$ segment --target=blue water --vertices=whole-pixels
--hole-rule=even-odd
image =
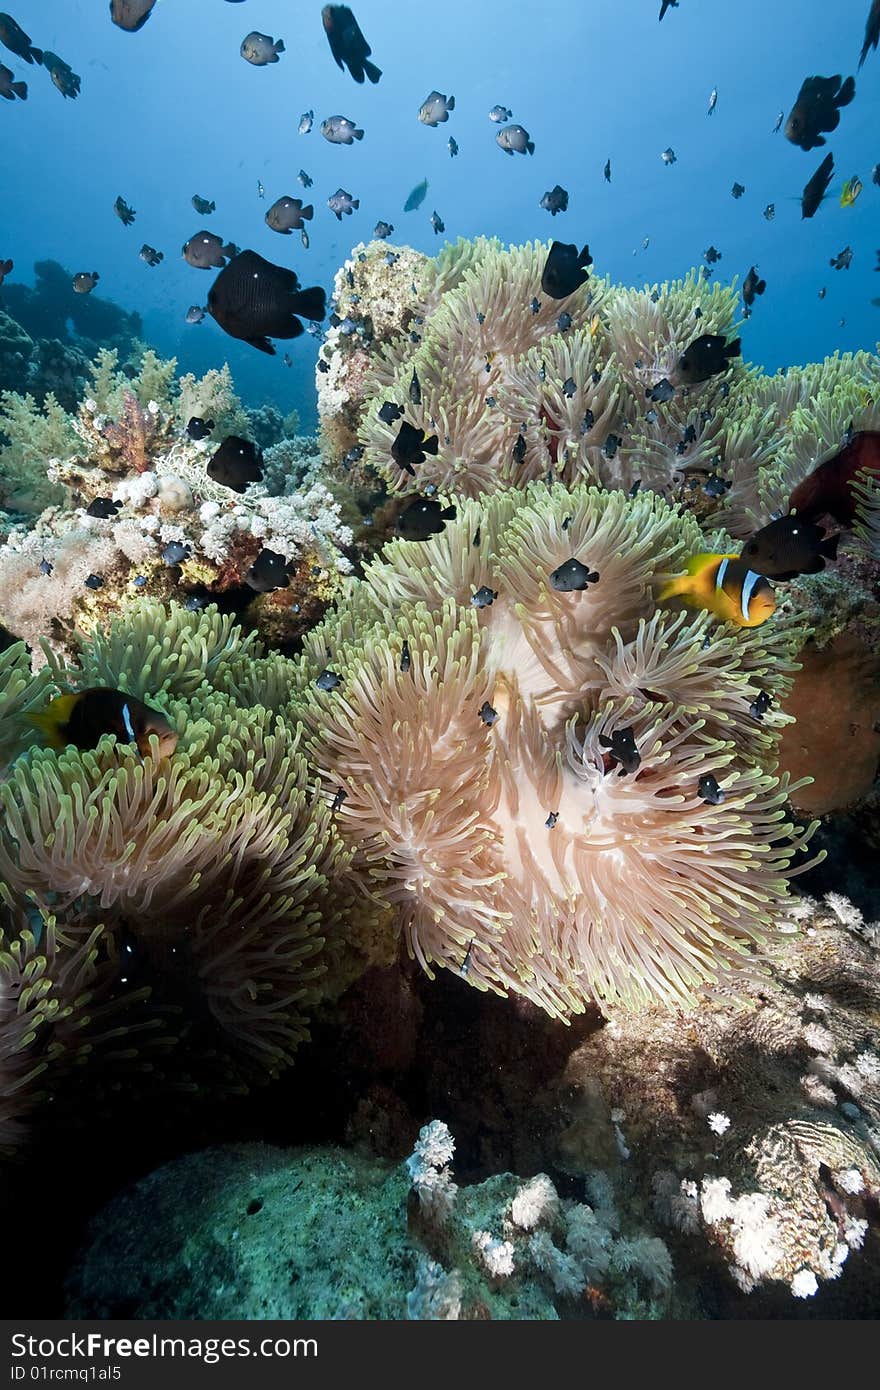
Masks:
[[[111,25],[107,0],[8,0],[10,11],[37,45],[57,51],[83,78],[79,100],[63,100],[45,72],[0,49],[0,59],[30,86],[28,102],[2,103],[0,146],[0,256],[15,259],[15,277],[30,282],[33,261],[53,257],[72,270],[100,270],[99,293],[143,314],[147,340],[191,371],[228,361],[249,404],[268,398],[314,422],[314,339],[289,344],[293,369],[263,355],[226,337],[210,319],[195,327],[182,322],[189,304],[203,303],[215,273],[191,269],[179,254],[184,241],[203,226],[295,269],[304,283],[331,286],[335,268],[381,217],[395,225],[394,237],[432,254],[442,242],[428,222],[436,208],[450,238],[486,234],[517,242],[536,237],[589,242],[598,270],[635,285],[683,274],[712,243],[723,252],[715,274],[742,277],[754,262],[769,286],[743,331],[745,356],[769,369],[875,344],[880,333],[880,276],[873,273],[880,239],[880,190],[870,179],[880,155],[880,52],[856,70],[870,0],[684,0],[658,24],[659,0],[434,1],[431,5],[362,0],[352,6],[383,73],[379,86],[359,85],[335,66],[323,31],[318,0],[160,0],[143,30],[131,35]],[[830,197],[812,221],[801,222],[799,193],[827,150],[802,151],[771,131],[780,108],[788,112],[806,75],[856,74],[857,96],[827,140],[837,165]],[[316,203],[309,251],[265,227],[264,212],[283,193]],[[537,144],[534,157],[508,156],[497,148],[487,109],[500,101]],[[276,65],[256,69],[239,57],[239,41],[252,28],[284,39],[287,50]],[[352,117],[367,134],[353,147],[330,146],[319,133],[320,120],[333,113]],[[450,122],[431,130],[417,121],[418,107],[433,87],[457,98]],[[339,185],[360,199],[360,210],[339,224],[325,203]],[[537,204],[557,181],[570,192],[569,212],[553,218]],[[856,173],[865,187],[853,209],[838,205],[842,180]],[[419,211],[403,213],[405,195],[425,175],[431,186]],[[118,193],[137,210],[136,224],[125,229],[112,211]],[[164,264],[151,270],[137,258],[144,240],[165,253]],[[851,270],[835,272],[828,260],[848,244],[855,250]],[[194,192],[216,201],[217,212],[203,219],[190,206]],[[296,134],[300,112],[312,107],[316,126],[306,137]],[[308,193],[295,180],[301,166],[315,179]],[[678,163],[666,168],[659,153],[671,144]],[[714,116],[705,114],[712,86],[720,92]],[[729,195],[734,179],[747,186],[741,201]],[[461,147],[458,159],[448,156],[450,134]],[[761,216],[770,201],[777,206],[773,222]],[[611,185],[601,171],[611,157]]]

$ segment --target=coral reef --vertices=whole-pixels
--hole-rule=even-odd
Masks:
[[[3,307],[8,314],[15,318],[33,339],[54,339],[64,343],[79,342],[87,358],[93,356],[99,346],[119,348],[125,354],[141,335],[142,327],[140,315],[128,312],[99,294],[77,295],[72,286],[73,274],[54,260],[42,260],[34,264],[35,285],[32,289],[18,281],[6,279],[0,292]],[[75,337],[68,330],[69,323],[73,326]]]
[[[345,987],[383,945],[379,909],[364,895],[300,748],[301,728],[285,713],[292,677],[283,657],[265,657],[259,645],[213,609],[201,615],[147,601],[91,640],[77,637],[77,660],[26,679],[26,654],[20,645],[4,656],[3,727],[24,728],[26,713],[49,691],[111,686],[161,707],[180,735],[171,758],[145,757],[107,735],[93,750],[39,748],[35,729],[29,747],[6,765],[1,788],[0,870],[8,924],[3,960],[8,983],[0,1029],[0,1091],[6,1113],[0,1147],[10,1147],[20,1136],[16,1114],[34,1104],[26,1083],[45,1070],[47,1084],[59,1085],[78,1058],[64,1044],[64,1028],[89,1035],[92,979],[120,1005],[131,993],[150,1000],[141,1015],[168,1023],[169,1010],[182,1010],[171,1071],[178,1068],[174,1086],[203,1069],[213,1083],[231,1089],[289,1065],[313,1008]],[[35,987],[18,995],[14,980],[33,976]],[[32,1026],[22,1026],[30,1010],[37,1012]]]
[[[40,405],[50,393],[67,412],[73,412],[87,385],[90,361],[101,348],[113,348],[126,360],[137,352],[142,326],[139,314],[127,312],[99,295],[79,295],[72,289],[72,275],[55,261],[40,261],[34,268],[36,282],[33,289],[6,277],[0,290],[0,377],[6,390],[33,397]]]
[[[20,324],[4,311],[0,310],[0,379],[5,384],[15,381],[24,382],[27,378],[27,368],[34,349],[33,341]]]
[[[69,1317],[203,1318],[408,1319],[552,1319],[560,1317],[660,1317],[669,1309],[672,1266],[664,1241],[639,1231],[626,1233],[609,1185],[597,1174],[591,1186],[592,1203],[560,1199],[550,1179],[542,1174],[525,1183],[508,1172],[466,1188],[456,1188],[445,1174],[446,1205],[426,1202],[420,1180],[433,1161],[425,1149],[433,1144],[447,1163],[455,1146],[446,1126],[437,1121],[423,1128],[411,1165],[402,1168],[331,1148],[286,1152],[254,1144],[204,1152],[177,1161],[151,1175],[105,1210],[94,1222],[90,1242],[69,1279]],[[407,1220],[408,1176],[415,1171],[414,1198]],[[278,1240],[280,1228],[296,1233],[292,1240]]]
[[[540,289],[547,247],[478,240],[448,246],[434,259],[380,241],[358,246],[336,276],[334,313],[319,355],[320,439],[304,439],[274,408],[245,412],[226,367],[197,380],[150,352],[102,351],[86,371],[25,325],[0,320],[0,348],[18,372],[31,356],[64,380],[61,396],[4,394],[0,621],[17,642],[0,656],[0,1150],[24,1155],[76,1110],[117,1116],[122,1092],[171,1107],[196,1091],[230,1098],[269,1078],[274,1088],[246,1116],[187,1133],[193,1147],[259,1134],[289,1147],[220,1146],[162,1168],[107,1209],[71,1282],[75,1315],[436,1318],[786,1316],[880,1287],[876,1221],[880,1166],[876,889],[878,720],[880,358],[857,352],[767,377],[737,358],[702,383],[685,382],[680,357],[700,334],[736,334],[737,292],[700,274],[635,290],[594,274],[562,301]],[[842,528],[839,559],[820,573],[776,582],[776,612],[762,627],[741,629],[657,596],[698,551],[732,549],[792,501]],[[28,719],[59,691],[117,687],[161,710],[180,737],[169,758],[104,737],[94,749],[46,749]],[[214,448],[230,433],[260,446],[262,479],[234,492],[207,472]],[[415,493],[443,514],[430,539],[381,541]],[[402,421],[438,443],[409,473],[391,453]],[[185,427],[193,415],[215,420],[214,442],[193,441]]]
[[[249,599],[248,620],[273,641],[292,641],[306,623],[315,621],[351,565],[343,551],[352,541],[351,529],[341,520],[340,508],[312,466],[284,474],[277,457],[270,458],[270,482],[251,484],[241,495],[208,476],[207,464],[224,431],[247,431],[249,420],[234,393],[228,368],[210,371],[200,382],[189,375],[175,381],[175,363],[145,351],[134,377],[119,370],[115,351],[101,351],[91,369],[91,392],[71,417],[50,397],[41,409],[32,398],[4,394],[2,424],[10,442],[0,459],[19,501],[31,478],[42,501],[49,484],[53,503],[34,522],[15,525],[0,552],[0,619],[35,648],[43,635],[62,648],[74,628],[89,629],[145,591],[158,598],[176,597],[203,604],[209,596],[247,587],[251,568],[265,549],[284,561],[286,572],[274,590]],[[184,426],[193,415],[214,420],[216,444],[189,439]],[[94,516],[97,499],[109,499],[115,505]],[[318,462],[314,447],[302,442],[298,450]],[[265,438],[278,422],[261,419]]]
[[[793,901],[788,922],[765,950],[765,973],[750,998],[737,997],[725,989],[704,997],[684,1027],[654,1007],[639,1016],[612,1011],[608,1023],[575,1048],[559,1081],[571,1120],[559,1136],[557,1160],[569,1174],[585,1173],[619,1149],[609,1173],[619,1185],[626,1170],[635,1213],[653,1188],[652,1208],[667,1228],[673,1249],[689,1249],[691,1259],[724,1262],[741,1290],[782,1283],[797,1297],[811,1296],[823,1281],[838,1279],[849,1256],[864,1244],[880,1187],[880,1060],[877,1050],[876,1013],[880,997],[877,968],[877,933],[846,900],[831,894],[827,902]]]
[[[777,736],[787,720],[775,710],[788,688],[802,634],[791,621],[745,632],[657,607],[653,586],[701,546],[699,526],[654,496],[535,484],[478,501],[460,501],[457,519],[422,545],[392,541],[331,617],[306,638],[301,673],[309,751],[331,796],[340,792],[339,826],[356,859],[398,910],[409,949],[428,971],[434,963],[462,972],[476,987],[519,992],[563,1018],[592,1000],[687,1002],[703,983],[740,969],[784,905],[786,877],[810,835],[785,819],[788,778],[775,776]],[[632,732],[639,760],[628,777],[603,748],[618,729]],[[563,592],[550,577],[573,556],[590,565],[594,582]],[[720,805],[702,798],[697,783],[712,771],[725,791]],[[750,709],[761,690],[775,712],[758,720]]]

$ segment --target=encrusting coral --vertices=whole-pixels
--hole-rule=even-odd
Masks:
[[[419,547],[392,541],[335,613],[306,638],[301,672],[309,752],[339,805],[339,827],[359,866],[399,910],[409,949],[427,970],[437,962],[482,988],[520,992],[558,1016],[582,1010],[588,1000],[682,1003],[703,985],[739,970],[784,903],[787,875],[810,836],[785,818],[788,778],[776,775],[776,745],[786,718],[775,711],[794,670],[793,654],[803,636],[792,621],[745,632],[657,607],[654,586],[701,545],[698,525],[654,496],[535,484],[478,501],[459,500],[457,518]],[[627,776],[603,747],[620,730],[632,732],[639,761]],[[595,573],[579,591],[564,592],[550,577],[573,558]],[[720,782],[724,799],[705,798],[698,783],[709,772]],[[772,712],[760,720],[751,709],[760,691],[770,698]]]
[[[781,1285],[797,1297],[811,1297],[824,1281],[862,1277],[846,1263],[859,1264],[880,1189],[880,1070],[875,1021],[880,995],[877,966],[878,933],[846,899],[831,893],[824,903],[795,898],[765,952],[765,974],[747,997],[723,987],[704,996],[682,1029],[680,1021],[655,1006],[638,1015],[616,1012],[573,1051],[555,1085],[569,1119],[555,1146],[555,1159],[575,1179],[603,1163],[618,1188],[628,1191],[631,1211],[652,1210],[666,1228],[674,1252],[679,1247],[701,1264],[726,1265],[735,1284],[744,1292]]]
[[[10,723],[17,724],[51,688],[79,690],[103,683],[161,707],[180,735],[171,758],[146,757],[106,735],[93,750],[41,748],[37,741],[7,764],[1,786],[0,870],[8,916],[3,1007],[13,1011],[0,1025],[0,1091],[7,1109],[18,1096],[27,1107],[28,1060],[48,1061],[47,1084],[60,1081],[75,1059],[65,1053],[55,1063],[55,1020],[29,989],[41,1025],[21,1034],[25,992],[13,1008],[14,976],[54,979],[60,1019],[82,1008],[85,975],[70,962],[98,945],[104,974],[111,968],[114,999],[149,986],[149,1010],[183,1007],[187,1074],[199,1074],[200,1054],[221,1051],[228,1058],[223,1084],[231,1088],[289,1065],[315,1006],[339,993],[382,946],[381,911],[366,899],[301,749],[301,728],[286,712],[291,682],[284,658],[263,656],[260,646],[212,608],[200,615],[146,601],[92,641],[79,637],[77,659],[25,680],[23,647],[8,658],[2,695]],[[8,1116],[2,1147],[17,1136],[13,1118]],[[24,968],[22,950],[43,965]],[[65,983],[74,977],[77,986],[64,998]]]

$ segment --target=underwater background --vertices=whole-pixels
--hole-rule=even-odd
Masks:
[[[0,1224],[17,1260],[0,1275],[5,1308],[14,1315],[141,1318],[512,1319],[875,1318],[880,1307],[880,361],[880,69],[878,1],[610,0],[353,6],[382,78],[360,84],[334,63],[319,5],[263,0],[17,0],[0,18],[0,214]],[[242,271],[241,248],[297,273],[308,330],[286,340],[263,302],[238,338],[203,307]],[[786,138],[787,119],[812,75],[834,76],[809,150]],[[284,195],[314,206],[314,216],[283,238],[265,216]],[[830,150],[835,162],[825,198],[805,217],[804,188]],[[209,270],[191,265],[180,249],[206,231],[221,243]],[[320,123],[349,117],[364,138],[332,145]],[[249,30],[280,59],[256,66],[239,51]],[[433,128],[418,117],[429,92],[449,114]],[[326,201],[339,189],[359,204],[338,219]],[[526,154],[498,147],[521,123]]]
[[[293,265],[303,282],[327,285],[352,245],[382,219],[395,225],[393,238],[432,255],[440,242],[428,220],[436,208],[450,238],[489,235],[514,244],[536,237],[584,241],[612,279],[638,285],[684,274],[712,244],[723,253],[714,275],[724,281],[757,266],[769,289],[743,334],[743,356],[770,371],[840,350],[874,347],[880,327],[873,270],[880,191],[869,179],[879,158],[877,78],[869,62],[858,77],[858,96],[829,140],[837,167],[828,202],[808,223],[800,220],[799,193],[822,155],[806,154],[772,131],[780,110],[789,111],[804,75],[854,71],[866,23],[863,0],[826,4],[683,2],[658,24],[654,0],[551,0],[539,10],[515,0],[500,11],[451,0],[424,12],[375,0],[359,16],[384,78],[358,86],[332,62],[318,13],[280,1],[159,0],[150,21],[133,37],[110,24],[103,0],[24,0],[15,10],[20,24],[82,75],[81,96],[63,100],[44,73],[16,73],[31,77],[28,101],[4,108],[2,254],[15,260],[16,278],[31,283],[33,260],[54,259],[73,272],[100,270],[99,294],[143,315],[146,339],[163,355],[177,355],[182,370],[202,372],[226,359],[249,405],[269,399],[313,428],[315,342],[298,342],[290,370],[226,340],[211,321],[189,327],[182,319],[209,277],[182,261],[179,247],[201,227]],[[267,207],[285,193],[315,202],[308,253],[295,233],[288,248],[262,221]],[[534,157],[507,156],[498,149],[487,111],[500,102],[535,140]],[[249,25],[286,42],[280,62],[260,68],[244,63],[237,50]],[[431,130],[416,120],[419,105],[432,86],[457,98],[451,120]],[[317,128],[324,116],[340,112],[364,129],[364,140],[350,147],[329,145]],[[361,199],[358,211],[339,224],[324,201],[340,185]],[[543,192],[558,183],[570,191],[569,211],[553,217],[538,206]],[[865,193],[850,209],[838,207],[839,189],[852,174],[860,174]],[[422,207],[404,215],[405,196],[425,176],[430,184]],[[124,228],[112,212],[118,193],[138,212],[137,223]],[[163,265],[150,269],[137,258],[144,240],[165,254]],[[848,243],[855,252],[850,270],[834,272],[828,262]],[[216,203],[216,212],[202,220],[190,205],[194,192]],[[300,113],[316,112],[311,134],[297,135]],[[308,191],[295,181],[301,167],[315,180]],[[659,154],[671,145],[678,162],[666,167]],[[713,86],[719,95],[713,116],[705,115]],[[449,158],[448,135],[456,137],[460,154]],[[747,190],[738,201],[729,192],[736,180]]]

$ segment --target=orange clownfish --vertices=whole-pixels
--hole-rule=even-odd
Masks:
[[[119,690],[102,687],[91,687],[79,692],[72,692],[56,697],[43,711],[27,716],[43,733],[49,747],[61,749],[71,744],[81,750],[95,748],[104,734],[112,734],[121,742],[134,744],[142,758],[151,753],[150,736],[157,737],[159,757],[169,756],[174,750],[179,737],[164,714]]]
[[[680,598],[687,606],[705,610],[740,627],[758,627],[772,615],[776,607],[774,590],[766,578],[750,568],[739,556],[701,553],[688,560],[686,573],[675,577],[666,583],[658,596],[660,601],[674,597]]]

